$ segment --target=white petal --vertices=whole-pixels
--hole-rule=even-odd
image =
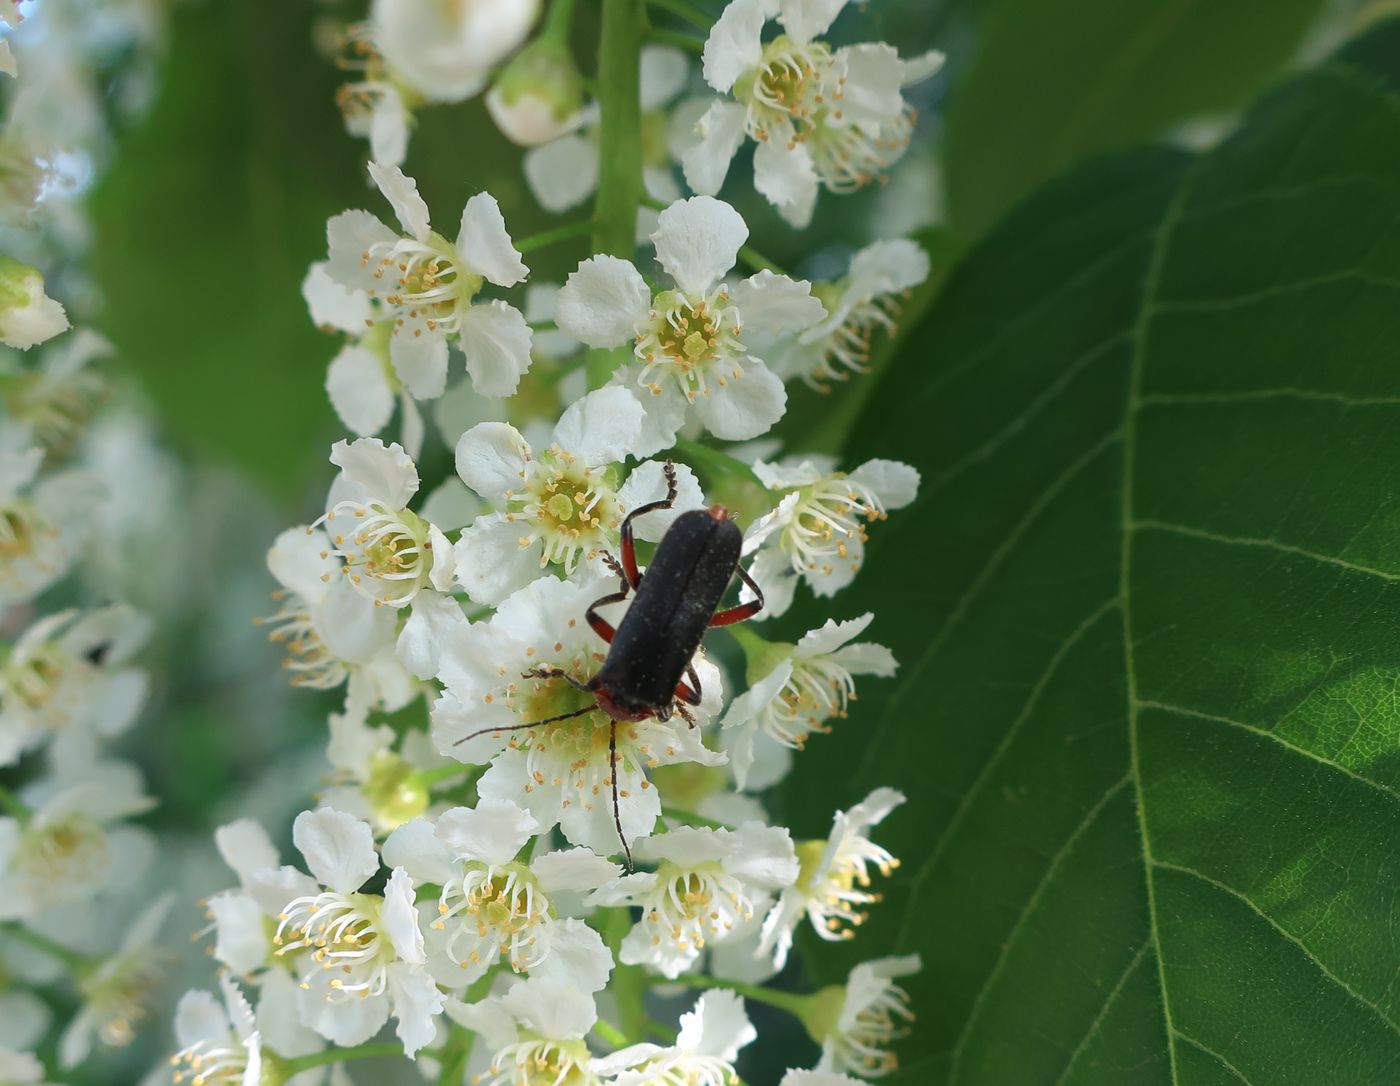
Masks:
[[[865,1086],[862,1081],[841,1073],[818,1070],[789,1069],[778,1086]]]
[[[333,579],[323,600],[313,608],[312,621],[327,650],[336,657],[349,663],[364,665],[372,663],[391,647],[397,623],[396,615],[391,608],[376,607],[374,601],[355,589],[346,577],[342,575]]]
[[[466,624],[467,619],[457,601],[449,595],[436,592],[420,592],[415,597],[410,615],[400,632],[395,648],[397,657],[407,670],[417,678],[427,680],[435,677],[439,667],[439,647],[445,642],[453,627]],[[451,545],[441,536],[441,543],[434,545],[434,554],[452,555]]]
[[[416,466],[400,445],[393,443],[387,446],[378,438],[362,438],[352,442],[339,441],[333,446],[330,461],[341,468],[348,480],[362,487],[370,500],[381,502],[389,509],[403,509],[420,485]]]
[[[863,464],[850,474],[850,479],[870,488],[878,497],[887,509],[897,509],[905,507],[916,499],[921,474],[910,465],[900,462],[876,458]]]
[[[434,399],[442,395],[445,388],[449,365],[449,352],[445,337],[441,334],[428,333],[420,334],[406,330],[399,330],[390,339],[390,356],[395,372],[413,396],[419,399]]]
[[[856,832],[863,833],[868,828],[881,822],[896,808],[906,802],[906,796],[897,790],[889,787],[881,787],[876,789],[865,799],[851,808],[842,816],[847,826]]]
[[[322,1043],[319,1037],[300,1022],[296,1007],[298,987],[296,982],[286,970],[274,969],[265,973],[260,980],[256,1017],[257,1028],[264,1041],[280,1055],[289,1058],[308,1054],[321,1049]]]
[[[391,86],[384,86],[371,114],[369,136],[372,156],[377,162],[400,166],[406,156],[409,136],[408,116],[399,93]]]
[[[787,399],[784,383],[759,361],[750,359],[739,378],[730,377],[724,385],[712,386],[711,395],[699,399],[696,412],[711,433],[724,440],[741,441],[762,435],[781,418],[785,410]]]
[[[392,745],[395,737],[393,730],[386,725],[370,728],[363,713],[358,712],[330,713],[328,723],[330,737],[327,746],[327,757],[333,768],[344,771],[361,778],[368,776],[371,761],[375,755]],[[262,866],[275,866],[275,860]]]
[[[528,443],[516,428],[505,422],[484,422],[466,431],[456,443],[455,464],[458,475],[467,486],[488,501],[502,501],[509,492],[520,492],[527,477],[527,467],[533,453]]]
[[[579,919],[567,918],[549,925],[544,938],[547,942],[545,957],[531,971],[531,977],[544,981],[559,981],[575,989],[592,993],[600,991],[605,987],[614,965],[613,958],[599,933]]]
[[[846,79],[842,104],[843,122],[865,125],[875,128],[896,120],[904,110],[902,88],[904,69],[896,49],[886,43],[865,43],[846,47],[840,51],[846,70]]]
[[[268,552],[266,561],[270,572],[281,585],[314,605],[326,597],[329,582],[340,575],[340,563],[329,554],[330,541],[322,530],[303,527],[292,527],[281,532]]]
[[[692,293],[703,293],[733,267],[739,251],[748,239],[748,229],[739,213],[727,204],[708,196],[697,196],[674,203],[660,213],[658,229],[653,236],[658,261],[682,290]]]
[[[686,400],[680,395],[655,395],[639,392],[638,396],[646,414],[641,431],[636,439],[633,455],[639,458],[652,456],[674,446],[677,434],[686,421]],[[618,372],[611,383],[636,387],[634,380],[638,370],[630,367]]]
[[[716,101],[699,120],[697,126],[699,141],[682,153],[682,164],[687,183],[697,193],[711,195],[717,194],[723,184],[731,162],[746,137],[746,114],[742,106],[732,102]]]
[[[251,818],[243,818],[219,827],[215,832],[215,843],[221,857],[227,865],[239,875],[240,881],[246,883],[254,872],[264,868],[275,868],[280,863],[277,851],[263,827]]]
[[[227,1013],[223,1005],[209,991],[191,990],[184,994],[177,1005],[174,1020],[174,1032],[177,1043],[183,1048],[202,1042],[227,1042],[231,1028]]]
[[[388,425],[394,411],[394,395],[380,359],[373,351],[354,345],[346,345],[335,357],[328,368],[325,387],[333,408],[346,427],[358,436],[372,436]]]
[[[272,950],[268,932],[266,915],[258,902],[249,896],[235,892],[226,892],[209,897],[207,908],[212,917],[215,928],[214,958],[240,976],[250,973],[265,965]]]
[[[391,205],[405,232],[417,240],[424,240],[430,232],[429,211],[418,192],[415,179],[407,176],[395,165],[382,165],[376,162],[369,162],[368,168],[371,178]]]
[[[849,271],[850,290],[862,301],[881,294],[898,293],[918,285],[926,279],[930,270],[930,258],[923,248],[911,240],[902,238],[877,241],[865,247],[852,258]]]
[[[770,891],[785,889],[798,879],[799,867],[792,840],[786,828],[749,821],[734,831],[737,847],[724,864],[724,868],[748,884]]]
[[[474,809],[459,807],[448,811],[437,818],[436,835],[459,859],[483,861],[492,864],[511,863],[524,844],[542,828],[532,815],[506,799],[480,799]]]
[[[922,54],[901,60],[903,84],[907,86],[925,80],[940,71],[946,59],[945,54],[937,50],[930,50]]]
[[[433,560],[429,572],[429,580],[434,588],[443,593],[450,592],[455,582],[455,557],[452,547],[442,530],[435,525],[429,524],[426,545],[433,555]]]
[[[350,210],[335,216],[327,223],[328,254],[327,269],[330,276],[344,287],[363,291],[375,289],[381,284],[374,277],[375,263],[366,256],[374,245],[391,244],[398,240],[398,235],[367,210]]]
[[[686,464],[674,464],[677,487],[677,496],[673,507],[648,513],[634,521],[635,534],[643,540],[658,541],[678,516],[683,512],[706,507],[706,501],[697,478]],[[644,462],[632,471],[618,493],[619,501],[624,509],[629,511],[642,505],[664,498],[667,490],[664,467],[660,461],[650,460]]]
[[[436,1035],[435,1017],[442,1012],[446,998],[429,975],[422,971],[409,969],[395,962],[388,969],[387,976],[389,991],[397,1021],[396,1034],[402,1043],[405,1055],[412,1060],[417,1051],[432,1043]]]
[[[380,910],[380,924],[401,959],[413,965],[422,965],[426,961],[423,937],[418,925],[418,914],[414,904],[414,894],[411,877],[403,867],[396,867],[392,872],[384,890],[384,902]]]
[[[598,1016],[592,994],[579,990],[575,984],[551,978],[533,978],[513,986],[501,1002],[524,1026],[544,1037],[561,1040],[582,1039],[591,1029]]]
[[[568,278],[556,301],[556,321],[560,329],[591,347],[613,347],[631,338],[636,330],[648,321],[652,293],[640,273],[630,261],[607,255],[598,255],[583,261]]]
[[[571,404],[564,412],[554,431],[555,444],[580,458],[586,466],[600,466],[622,461],[627,457],[643,423],[645,413],[635,394],[629,389],[611,385],[592,392]]]
[[[500,300],[487,303],[472,305],[462,316],[459,334],[461,347],[474,388],[482,396],[497,398],[514,395],[521,377],[530,368],[532,333],[522,314],[514,307]]]
[[[744,327],[762,333],[776,336],[800,331],[822,320],[827,314],[820,300],[812,296],[810,281],[795,281],[784,275],[775,274],[765,269],[736,285],[732,293],[732,301],[742,314]]]
[[[779,0],[779,20],[789,36],[799,43],[804,44],[825,33],[845,5],[846,0]]]
[[[314,811],[303,811],[294,822],[293,839],[296,846],[305,858],[308,870],[323,885],[338,892],[353,893],[379,869],[379,860],[373,845],[373,834],[369,825],[346,814],[325,807]]]
[[[764,730],[758,727],[749,733],[752,739],[749,766],[745,778],[745,787],[751,792],[760,792],[783,781],[793,769],[794,753],[792,748],[780,743]]]
[[[597,147],[593,142],[578,134],[569,134],[524,154],[523,166],[527,182],[536,199],[545,210],[558,214],[579,205],[593,193],[597,185],[599,168]]]
[[[828,619],[820,628],[807,632],[798,642],[794,651],[794,657],[807,658],[829,654],[852,640],[865,630],[873,619],[873,613],[868,613],[851,620],[839,621]]]
[[[667,833],[633,842],[633,853],[639,859],[658,862],[668,861],[679,867],[697,867],[704,864],[723,860],[730,856],[737,843],[728,830],[703,827],[679,826]]]
[[[543,546],[539,539],[529,540],[525,522],[507,520],[504,512],[480,517],[462,533],[454,548],[458,580],[475,603],[495,605],[540,575]]]
[[[758,144],[754,152],[755,188],[778,208],[788,223],[803,229],[810,221],[818,194],[819,179],[809,151],[804,143],[792,148],[770,141]]]
[[[717,1057],[726,1062],[732,1062],[740,1049],[757,1039],[757,1032],[747,1016],[742,997],[731,991],[711,990],[702,995],[691,1012],[681,1015],[677,1046],[691,1054]]]
[[[573,891],[592,890],[607,884],[622,874],[621,866],[595,854],[585,847],[553,851],[534,859],[530,865],[542,888],[548,893],[562,890]]]
[[[249,897],[253,899],[267,916],[277,916],[289,901],[297,897],[315,895],[321,889],[314,879],[290,865],[284,865],[277,868],[262,869],[251,876],[246,887]]]
[[[311,265],[302,283],[302,295],[307,304],[312,320],[318,327],[362,334],[372,313],[369,297],[360,291],[348,289],[334,280],[329,273],[328,262],[321,261]]]
[[[640,59],[640,98],[643,111],[659,109],[677,96],[685,85],[690,73],[689,63],[684,53],[672,46],[650,44],[642,47]]]
[[[881,677],[891,677],[897,672],[898,664],[892,652],[885,646],[873,643],[859,643],[846,646],[831,654],[830,660],[855,675],[869,674]]]
[[[498,204],[493,196],[483,192],[472,196],[464,207],[456,247],[468,269],[499,286],[509,287],[523,281],[529,272],[512,242]]]
[[[771,0],[731,0],[712,27],[702,53],[702,69],[705,80],[717,90],[728,91],[742,74],[757,67],[762,55],[761,31],[772,12]]]
[[[404,869],[414,881],[441,885],[454,875],[456,867],[448,850],[437,837],[433,823],[426,818],[415,818],[403,824],[390,833],[382,848],[384,863],[390,867]]]
[[[750,574],[763,590],[765,601],[764,613],[768,617],[781,617],[792,605],[798,580],[790,560],[777,548],[764,548],[757,553],[749,568]],[[747,593],[741,593],[741,600],[746,598]]]
[[[472,491],[457,477],[449,477],[430,492],[424,500],[420,508],[420,514],[424,519],[446,531],[455,531],[470,523],[481,511],[481,503],[476,494]]]

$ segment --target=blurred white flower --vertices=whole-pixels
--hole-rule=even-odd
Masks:
[[[680,1028],[674,1045],[663,1047],[648,1043],[632,1045],[598,1061],[598,1070],[608,1078],[609,1086],[731,1086],[739,1080],[733,1064],[739,1050],[757,1038],[757,1032],[747,1016],[742,999],[732,991],[710,990],[702,995],[692,1010],[680,1016]]]
[[[514,57],[499,74],[486,98],[488,110],[501,132],[519,146],[533,147],[553,140],[578,125],[583,102],[583,81],[566,43],[547,35],[539,38]]]
[[[906,799],[903,793],[883,786],[846,812],[837,811],[828,840],[803,841],[796,849],[802,867],[795,884],[785,889],[763,923],[760,952],[770,954],[779,970],[786,963],[795,930],[805,915],[816,933],[825,940],[836,941],[853,938],[855,928],[868,918],[863,908],[880,900],[880,895],[869,892],[871,867],[888,877],[900,862],[866,835]]]
[[[343,211],[328,222],[328,273],[335,282],[379,300],[394,323],[389,353],[399,379],[417,399],[432,399],[443,394],[448,373],[448,338],[457,340],[475,388],[482,396],[501,397],[512,395],[530,364],[531,331],[520,311],[503,301],[475,302],[486,281],[505,288],[523,282],[528,273],[508,234],[497,201],[487,193],[477,193],[466,202],[455,243],[430,228],[428,208],[417,191],[416,183],[397,168],[370,162],[369,173],[394,210],[404,233],[400,235],[366,210]]]
[[[25,363],[18,354],[0,358],[0,392],[9,420],[23,430],[26,441],[42,446],[52,461],[69,455],[82,435],[96,406],[108,392],[108,381],[90,366],[93,361],[110,355],[112,347],[103,337],[88,329],[78,329],[72,334],[59,339],[43,351],[36,365]]]
[[[878,459],[869,461],[849,473],[836,471],[830,458],[815,456],[773,464],[757,461],[753,471],[770,491],[783,494],[776,508],[755,523],[745,537],[744,552],[755,556],[749,571],[763,590],[769,616],[780,616],[790,607],[798,579],[805,580],[818,597],[829,597],[852,581],[863,563],[868,524],[887,518],[887,510],[905,507],[916,498],[920,475],[912,466],[898,462]]]
[[[539,0],[468,0],[447,4],[434,0],[373,0],[370,17],[375,41],[394,72],[405,84],[429,101],[458,102],[479,92],[486,84],[490,71],[525,40],[539,10]]]
[[[96,479],[87,472],[72,470],[37,478],[45,456],[42,448],[31,446],[18,449],[0,448],[0,609],[33,598],[69,571],[91,534],[95,507],[101,502],[102,490]]]
[[[28,1052],[0,1048],[0,1081],[10,1086],[44,1086],[45,1071],[41,1062]]]
[[[478,1086],[603,1086],[596,1069],[600,1062],[592,1057],[585,1039],[598,1017],[593,994],[594,990],[552,978],[534,977],[515,983],[503,996],[492,996],[471,1005],[449,1005],[449,1016],[476,1032],[492,1054],[487,1070],[471,1079]]]
[[[353,79],[337,87],[336,100],[341,109],[348,134],[370,140],[371,157],[374,161],[395,166],[401,165],[406,155],[412,116],[404,97],[376,42],[373,23],[359,23],[346,28],[345,49],[338,62],[341,69],[356,73]]]
[[[593,347],[613,347],[632,340],[634,360],[614,377],[615,384],[636,384],[647,419],[634,454],[647,457],[673,444],[691,406],[706,429],[724,440],[745,440],[763,434],[782,416],[787,401],[783,384],[743,343],[744,328],[775,336],[808,328],[826,315],[821,303],[810,294],[810,283],[763,271],[731,287],[720,280],[731,270],[749,234],[741,216],[728,205],[704,196],[676,202],[660,214],[654,239],[658,260],[675,285],[654,294],[634,264],[613,256],[595,256],[581,263],[560,292],[557,307],[558,327]]]
[[[845,718],[848,701],[855,697],[854,675],[892,676],[898,666],[890,650],[879,644],[850,642],[868,627],[874,616],[868,613],[856,619],[839,623],[831,619],[818,629],[807,632],[795,645],[767,644],[760,656],[750,658],[750,689],[733,700],[721,723],[726,730],[738,729],[729,747],[738,785],[743,788],[755,759],[754,742],[760,730],[784,746],[801,750],[811,734],[829,732],[826,722],[833,717]],[[772,668],[756,674],[757,668]]]
[[[44,280],[37,270],[6,256],[0,256],[0,342],[17,349],[26,350],[67,330],[69,323],[63,306],[46,295]]]
[[[636,842],[634,850],[639,861],[658,863],[657,872],[630,874],[595,892],[590,900],[596,904],[641,906],[642,918],[620,945],[620,959],[627,964],[645,964],[673,979],[692,966],[708,943],[723,941],[767,903],[769,893],[790,886],[798,876],[798,861],[787,829],[748,822],[734,831],[684,826]]]
[[[173,1082],[179,1084],[190,1081],[193,1086],[259,1086],[262,1070],[262,1044],[251,1006],[232,980],[224,976],[220,978],[222,1003],[206,990],[187,991],[177,1005],[174,1024],[176,1040],[181,1047],[171,1059]]]

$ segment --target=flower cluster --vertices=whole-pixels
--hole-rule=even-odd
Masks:
[[[730,1086],[743,1048],[758,1038],[745,999],[791,1009],[823,1050],[818,1067],[788,1073],[790,1086],[830,1086],[888,1072],[912,1011],[899,979],[918,968],[917,958],[880,959],[859,965],[845,984],[806,995],[764,984],[786,966],[801,927],[823,940],[853,939],[899,862],[877,838],[905,797],[885,787],[834,816],[828,837],[803,840],[772,819],[765,791],[800,768],[800,750],[847,717],[859,683],[896,674],[894,654],[865,636],[874,615],[829,620],[790,642],[759,636],[750,626],[784,615],[799,594],[827,601],[858,578],[870,532],[918,496],[919,472],[892,460],[843,465],[826,456],[785,451],[774,430],[788,411],[788,380],[826,388],[870,367],[875,333],[894,331],[902,297],[929,275],[928,256],[909,240],[874,241],[833,282],[796,277],[756,256],[743,215],[716,194],[740,142],[756,139],[756,187],[798,225],[810,218],[818,187],[843,193],[888,171],[906,144],[915,118],[901,88],[936,69],[935,54],[907,62],[882,43],[833,48],[821,39],[842,4],[734,0],[712,27],[699,74],[728,100],[672,105],[695,77],[681,52],[656,45],[634,51],[643,110],[636,167],[655,207],[626,206],[620,225],[650,252],[593,251],[558,286],[530,284],[526,253],[586,231],[567,228],[515,242],[492,195],[470,194],[455,234],[440,233],[415,181],[400,170],[412,110],[481,93],[501,131],[528,150],[523,169],[543,206],[561,211],[585,200],[607,168],[610,98],[587,103],[569,49],[568,2],[555,3],[531,42],[535,3],[505,0],[451,6],[375,0],[368,22],[347,29],[346,122],[372,142],[368,176],[394,213],[395,226],[362,209],[336,214],[302,288],[313,322],[343,338],[325,387],[350,437],[333,445],[326,501],[274,540],[267,563],[279,586],[267,624],[294,684],[341,693],[328,723],[329,784],[292,825],[300,863],[286,865],[263,826],[240,818],[216,834],[232,885],[207,900],[223,993],[192,992],[180,1006],[177,1067],[197,1083],[245,1083],[351,1059],[388,1027],[404,1055],[439,1068],[439,1080],[503,1086]],[[705,990],[672,1030],[649,1022],[641,993],[680,980]],[[725,669],[724,635],[701,638],[712,617],[747,661],[741,684]],[[783,32],[765,43],[764,24],[777,16]]]

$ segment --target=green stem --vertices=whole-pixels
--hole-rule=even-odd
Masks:
[[[558,323],[553,320],[540,320],[529,322],[530,328],[535,331],[558,331]]]
[[[309,1069],[360,1059],[403,1055],[403,1045],[398,1042],[371,1042],[348,1048],[331,1048],[318,1052],[311,1053],[283,1061],[283,1069],[288,1077]]]
[[[459,763],[450,764],[420,771],[419,777],[425,786],[431,787],[441,782],[462,777],[472,771],[473,767]]]
[[[662,814],[665,816],[687,824],[715,829],[730,829],[731,827],[724,823],[695,813],[663,805]]]
[[[678,983],[697,988],[720,988],[733,991],[751,1000],[781,1009],[799,1018],[804,1018],[811,1003],[812,996],[776,990],[763,986],[699,975],[682,975],[673,981],[667,981],[659,978],[656,983]]]
[[[643,158],[639,75],[641,46],[647,27],[645,0],[603,0],[597,70],[598,102],[601,114],[599,130],[599,175],[594,206],[592,252],[631,259],[635,252],[636,215],[643,195]],[[588,362],[590,388],[603,387],[626,354],[623,348],[590,351]]]
[[[539,39],[565,43],[569,40],[575,0],[553,0],[546,19],[539,35]]]
[[[532,235],[515,242],[516,249],[522,254],[543,248],[567,240],[588,235],[593,231],[593,220],[580,220]]]
[[[33,815],[33,811],[8,789],[0,787],[0,808],[20,822],[25,824]]]
[[[448,1038],[443,1046],[440,1062],[440,1070],[437,1080],[437,1086],[457,1086],[464,1082],[467,1062],[469,1058],[475,1034],[459,1024],[454,1023],[451,1027]]]
[[[653,41],[674,46],[698,55],[702,55],[706,44],[704,40],[686,32],[676,31],[664,28],[651,28],[648,33],[649,38]]]
[[[684,437],[676,439],[675,451],[703,473],[717,480],[736,477],[753,484],[766,492],[767,489],[749,464],[713,447]]]
[[[651,6],[659,10],[675,15],[698,29],[708,33],[713,24],[713,19],[703,11],[691,4],[686,0],[649,0]]]
[[[751,246],[746,245],[740,249],[738,256],[739,262],[756,271],[762,271],[766,270],[776,274],[786,275],[787,273],[779,266],[766,258]]]
[[[628,1037],[622,1030],[603,1019],[599,1018],[595,1023],[594,1030],[606,1043],[615,1048],[626,1047],[629,1043]]]
[[[81,976],[91,970],[97,960],[73,950],[45,935],[17,923],[5,924],[2,930],[22,942],[62,962],[74,973]]]
[[[641,1037],[645,1034],[647,1017],[644,1001],[645,992],[650,980],[639,966],[625,965],[620,962],[619,952],[622,941],[633,926],[630,910],[623,906],[599,909],[597,926],[618,963],[612,975],[611,991],[621,1020],[621,1029],[627,1037]]]

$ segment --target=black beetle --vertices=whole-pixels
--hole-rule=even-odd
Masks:
[[[595,696],[595,702],[575,711],[527,724],[483,729],[457,740],[460,744],[478,736],[541,727],[598,710],[610,717],[610,780],[614,818],[629,870],[633,860],[621,826],[617,779],[616,725],[655,717],[664,721],[677,711],[694,726],[688,707],[701,704],[701,686],[692,661],[706,629],[738,622],[757,614],[765,605],[760,587],[739,564],[743,535],[724,507],[718,506],[681,513],[664,534],[645,573],[637,567],[633,527],[636,517],[673,507],[678,493],[674,465],[666,464],[667,497],[635,508],[624,519],[620,529],[621,563],[606,553],[603,558],[620,579],[619,590],[594,601],[584,613],[588,623],[611,648],[598,671],[585,683],[559,668],[536,668],[523,674],[528,678],[558,678]],[[736,573],[754,594],[754,599],[722,610],[716,609]],[[634,592],[635,598],[616,629],[596,609],[625,600]]]

